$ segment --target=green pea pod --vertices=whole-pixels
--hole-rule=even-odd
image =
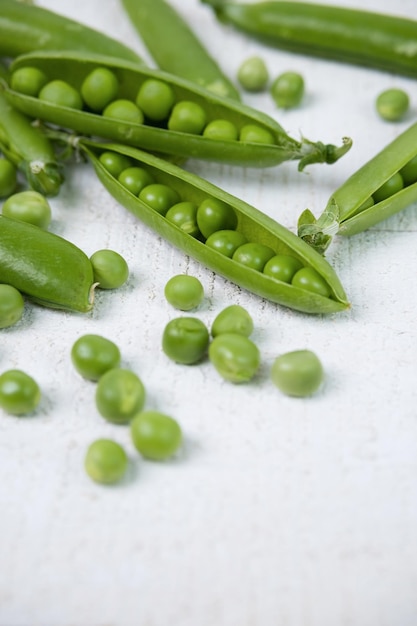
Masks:
[[[259,296],[295,310],[310,313],[334,313],[348,308],[349,304],[342,286],[334,270],[326,260],[296,235],[261,212],[196,175],[146,152],[131,147],[114,144],[99,144],[80,138],[78,145],[91,161],[100,180],[115,199],[146,224],[174,245],[212,270],[238,285]],[[190,201],[198,205],[208,198],[216,198],[232,207],[237,217],[237,230],[251,241],[262,243],[270,247],[278,254],[287,254],[300,260],[303,265],[313,268],[327,284],[330,293],[328,297],[285,283],[254,269],[245,266],[238,262],[207,246],[204,242],[189,234],[147,205],[125,187],[105,169],[99,158],[104,151],[113,151],[130,157],[137,166],[146,168],[157,182],[169,186],[185,201]]]
[[[223,0],[200,0],[212,7],[221,22],[230,24],[237,29],[269,45],[299,53],[361,65],[406,75],[417,76],[417,21],[401,17],[344,7],[317,4],[313,3],[275,0],[252,3]]]
[[[93,306],[95,284],[91,262],[81,250],[70,242],[50,232],[41,229],[34,225],[0,215],[0,283],[10,284],[33,301],[46,307],[83,312],[89,312]]]
[[[397,137],[346,180],[330,197],[323,213],[316,219],[308,209],[301,214],[298,223],[298,235],[323,254],[335,234],[350,236],[362,232],[417,202],[417,169],[415,176],[408,181],[404,179],[402,188],[384,199],[375,202],[373,197],[380,188],[396,174],[402,175],[403,169],[417,157],[417,123],[415,123]]]
[[[240,94],[232,82],[228,79],[183,18],[169,3],[164,0],[122,0],[122,4],[157,65],[162,70],[187,79],[221,96],[240,100]]]
[[[201,106],[204,111],[208,122],[220,119],[230,121],[239,131],[246,126],[255,126],[271,136],[273,143],[262,143],[237,140],[219,140],[200,135],[169,129],[165,126],[135,123],[112,119],[86,110],[78,110],[54,104],[7,89],[6,94],[11,104],[25,114],[88,136],[93,136],[144,149],[185,158],[203,159],[245,166],[263,167],[276,165],[288,160],[299,160],[298,170],[302,170],[306,165],[314,163],[333,163],[350,149],[351,139],[344,139],[341,147],[310,141],[304,138],[299,142],[287,135],[279,123],[270,117],[238,102],[215,95],[191,82],[161,71],[143,67],[102,56],[88,56],[75,53],[36,53],[20,57],[12,64],[11,71],[30,65],[39,68],[52,80],[65,76],[66,81],[79,90],[85,77],[97,66],[111,68],[119,82],[119,98],[135,101],[139,87],[150,77],[166,82],[174,92],[176,101],[191,101]]]
[[[108,55],[138,63],[143,63],[140,57],[132,50],[118,41],[96,30],[39,6],[25,4],[15,0],[0,0],[0,56],[15,57],[32,51],[49,50],[76,50]]]

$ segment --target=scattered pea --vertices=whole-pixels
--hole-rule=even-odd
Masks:
[[[324,376],[324,372],[321,362],[314,352],[307,350],[297,350],[280,355],[274,362],[271,369],[271,377],[274,384],[286,395],[302,397],[312,395],[321,386]]]
[[[16,369],[12,369],[6,371],[0,375],[0,407],[6,412],[12,415],[22,415],[32,413],[37,407],[41,398],[41,391],[36,381],[29,375],[23,371]]]
[[[0,284],[0,329],[3,329],[12,326],[18,322],[22,317],[24,309],[24,300],[20,292],[16,288],[11,285],[5,284]]]
[[[15,192],[17,185],[17,169],[15,165],[9,160],[5,158],[0,158],[0,197],[7,197]]]
[[[130,428],[131,436],[134,446],[143,457],[157,461],[162,461],[174,455],[179,448],[182,442],[182,431],[177,421],[171,417],[157,411],[149,410],[140,413],[131,421]]]
[[[129,270],[127,262],[120,254],[115,251],[107,249],[103,249],[95,252],[91,255],[90,260],[93,268],[94,280],[100,289],[115,289],[121,287],[127,280],[129,276]]]
[[[376,108],[377,112],[381,118],[387,121],[400,121],[405,115],[409,108],[409,96],[404,90],[397,88],[390,88],[379,94],[376,100]]]
[[[33,97],[37,97],[42,88],[46,85],[48,81],[47,77],[43,71],[35,67],[28,66],[26,67],[18,68],[11,74],[10,84],[12,89],[20,93]]]
[[[165,326],[162,339],[162,348],[164,353],[172,360],[178,363],[190,365],[202,360],[207,351],[209,340],[209,333],[207,328],[203,322],[197,318],[191,317],[180,317],[172,320]]]
[[[34,225],[46,230],[50,225],[52,214],[50,205],[46,197],[41,193],[31,190],[27,190],[10,195],[2,206],[2,214],[8,217],[20,220]]]
[[[260,363],[260,353],[257,345],[247,337],[241,334],[233,333],[223,333],[216,336],[209,345],[209,359],[221,377],[230,382],[235,383],[242,383],[247,382],[253,378],[259,369]]]
[[[117,77],[114,72],[105,67],[98,67],[91,71],[84,80],[81,86],[81,95],[87,106],[95,112],[100,112],[116,98],[119,86]]]
[[[47,84],[43,86],[38,96],[40,100],[53,104],[78,110],[82,110],[83,106],[83,102],[80,94],[76,89],[66,82],[62,80],[57,79],[47,83]]]
[[[87,334],[78,338],[74,343],[71,350],[71,360],[77,372],[83,377],[89,380],[96,381],[100,379],[102,375],[111,369],[118,368],[120,364],[121,356],[118,346],[112,341],[100,335],[92,334]]]
[[[269,73],[264,60],[260,57],[256,56],[252,56],[241,63],[238,69],[237,78],[243,89],[250,92],[262,92],[266,87],[269,80]]]
[[[188,311],[197,307],[202,301],[204,297],[204,289],[199,279],[193,276],[181,274],[172,277],[165,285],[164,293],[167,300],[174,308],[184,311]]]
[[[96,482],[102,484],[113,484],[121,480],[127,471],[128,463],[128,457],[123,447],[113,440],[101,438],[91,443],[87,451],[84,463],[86,473]]]
[[[215,318],[211,327],[211,334],[213,338],[221,334],[228,333],[239,334],[248,337],[252,334],[254,327],[253,319],[252,318],[246,309],[239,305],[230,305],[222,310]]]
[[[273,82],[270,89],[271,95],[277,106],[277,107],[287,109],[295,107],[299,105],[304,95],[304,79],[299,73],[291,71],[281,73]]]
[[[198,135],[202,133],[207,121],[204,109],[197,103],[190,101],[180,101],[175,104],[168,120],[168,129],[170,130],[194,134]]]
[[[102,375],[98,381],[95,396],[96,405],[99,412],[105,419],[111,422],[121,424],[127,423],[137,414],[142,410],[144,405],[146,392],[143,384],[139,377],[133,372],[127,369],[119,368],[115,368],[109,370]]]
[[[139,89],[136,99],[136,103],[143,112],[150,120],[157,121],[162,121],[168,118],[176,100],[174,92],[170,85],[160,80],[152,79],[148,79],[144,81]]]

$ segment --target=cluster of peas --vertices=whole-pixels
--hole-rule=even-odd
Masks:
[[[141,201],[191,236],[203,242],[213,250],[249,268],[259,271],[272,278],[315,293],[328,298],[332,294],[327,283],[314,268],[305,265],[295,256],[284,254],[278,254],[269,246],[260,242],[250,242],[244,234],[237,230],[237,217],[233,208],[218,198],[208,197],[198,204],[191,201],[181,199],[177,191],[166,184],[158,183],[150,171],[127,156],[111,151],[105,151],[100,154],[99,159],[104,168],[128,190]]]
[[[257,124],[248,123],[239,128],[232,121],[225,119],[209,119],[207,112],[201,104],[192,100],[178,100],[174,90],[166,81],[155,78],[147,78],[139,85],[135,101],[119,95],[119,82],[114,72],[106,67],[97,67],[86,76],[79,90],[66,81],[59,79],[49,80],[43,71],[35,67],[23,67],[16,70],[11,77],[11,87],[16,91],[56,105],[68,107],[77,110],[86,110],[111,119],[123,121],[133,124],[149,124],[167,128],[173,131],[198,135],[217,140],[252,142],[267,144],[275,144],[274,136],[269,130]]]

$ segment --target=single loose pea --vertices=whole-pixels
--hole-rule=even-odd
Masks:
[[[390,197],[400,191],[404,186],[404,182],[400,172],[397,172],[394,174],[373,193],[373,198],[375,203],[381,202],[386,199]]]
[[[240,129],[239,138],[240,142],[253,143],[260,143],[273,145],[275,142],[274,138],[271,132],[267,129],[260,126],[256,124],[246,124]]]
[[[122,154],[111,151],[105,151],[99,155],[99,161],[103,166],[110,174],[116,178],[120,176],[123,171],[132,166],[132,160],[127,156]]]
[[[38,96],[40,100],[56,105],[70,108],[80,110],[83,108],[83,101],[81,95],[77,90],[64,80],[57,79],[47,83],[47,84],[43,86]]]
[[[143,112],[150,120],[157,121],[162,121],[168,118],[172,108],[174,106],[176,99],[173,89],[169,84],[163,81],[155,79],[147,79],[142,84],[139,89],[136,99],[136,103]]]
[[[139,199],[160,214],[165,215],[169,208],[180,201],[180,196],[174,189],[164,184],[158,183],[154,183],[149,185],[148,185],[142,189],[139,195]]]
[[[111,102],[116,98],[119,86],[117,78],[113,71],[105,67],[98,67],[91,71],[84,80],[81,86],[81,94],[83,99],[87,106],[95,112],[101,112]]]
[[[8,217],[20,220],[34,225],[46,230],[50,225],[52,214],[50,205],[46,197],[40,193],[32,190],[27,190],[10,195],[2,206],[2,214]]]
[[[238,69],[237,76],[238,81],[244,90],[251,92],[262,92],[266,87],[269,80],[269,73],[265,62],[260,56],[252,56],[241,63]]]
[[[0,329],[6,328],[12,326],[20,320],[23,314],[24,308],[24,300],[20,292],[13,286],[6,284],[0,284]]]
[[[412,184],[417,182],[417,156],[411,159],[407,164],[400,169],[400,173],[403,180],[405,186]]]
[[[262,272],[264,267],[269,259],[270,259],[275,255],[275,251],[265,244],[253,242],[247,242],[238,248],[234,253],[232,258],[237,262],[242,264],[252,269]]]
[[[199,135],[202,133],[207,121],[204,109],[197,103],[190,101],[180,101],[175,104],[168,120],[168,126],[169,130]]]
[[[119,368],[115,368],[109,370],[102,375],[98,381],[95,396],[96,405],[99,412],[105,419],[111,422],[121,424],[127,423],[137,414],[142,410],[144,405],[146,392],[143,384],[139,377],[133,372],[127,369]]]
[[[101,438],[90,444],[85,457],[84,466],[87,474],[96,482],[102,484],[113,484],[121,480],[127,471],[128,463],[128,457],[123,447],[113,440]]]
[[[203,132],[203,136],[212,139],[222,141],[236,141],[238,138],[238,131],[236,125],[228,120],[216,119],[208,123]]]
[[[109,103],[102,112],[103,117],[114,119],[135,124],[143,124],[144,120],[144,116],[143,113],[134,102],[126,99],[117,99]]]
[[[321,362],[314,352],[307,350],[298,350],[283,354],[276,358],[271,369],[271,378],[274,384],[286,395],[302,397],[311,395],[318,390],[322,383],[324,378],[324,372]]]
[[[296,287],[300,288],[325,297],[330,297],[331,293],[329,285],[315,269],[310,267],[303,267],[295,273],[292,279],[291,284]]]
[[[254,342],[244,335],[235,333],[221,333],[214,338],[209,347],[209,359],[221,377],[230,382],[235,383],[242,383],[247,382],[253,378],[259,369],[260,363],[260,353],[258,348]]]
[[[263,269],[263,273],[283,282],[290,283],[295,273],[304,266],[299,259],[289,255],[279,254],[281,255],[276,255],[269,259]]]
[[[188,201],[184,201],[175,204],[169,208],[165,216],[167,220],[174,224],[186,233],[195,238],[200,238],[201,234],[197,222],[197,206],[194,202]]]
[[[37,97],[41,89],[47,84],[48,80],[47,76],[43,71],[35,67],[27,66],[16,69],[12,74],[10,81],[10,85],[12,89],[22,94],[33,97]]]
[[[202,201],[198,207],[196,216],[199,229],[204,237],[207,238],[213,233],[220,230],[234,230],[237,225],[237,217],[233,208],[225,202],[216,198],[209,197]]]
[[[136,166],[128,167],[122,171],[118,177],[119,182],[134,195],[137,197],[143,188],[155,182],[153,176],[144,168]]]
[[[197,318],[191,317],[180,317],[172,320],[165,326],[162,338],[162,348],[164,353],[172,360],[178,363],[188,365],[196,363],[202,359],[207,351],[209,340],[209,333],[207,328],[203,322]]]
[[[17,168],[12,162],[5,158],[0,158],[0,197],[7,197],[14,193],[16,189],[17,185]]]
[[[211,328],[211,334],[213,338],[221,334],[228,333],[239,334],[248,337],[252,334],[254,327],[253,319],[252,318],[246,309],[239,305],[230,305],[219,312],[213,322]]]
[[[207,238],[205,244],[214,250],[231,259],[236,250],[241,246],[247,242],[247,237],[238,231],[225,229],[214,232]]]
[[[111,369],[118,368],[120,364],[121,356],[118,346],[112,341],[100,335],[94,334],[87,334],[78,338],[74,343],[71,350],[71,360],[77,372],[83,377],[89,380],[97,381],[105,373]]]
[[[270,90],[271,95],[277,106],[277,107],[287,109],[295,107],[299,105],[304,95],[304,79],[298,72],[289,71],[281,74],[272,83]]]
[[[379,94],[376,100],[376,108],[377,112],[381,118],[387,121],[400,121],[405,115],[409,108],[409,96],[404,90],[397,88],[390,88]]]
[[[175,308],[184,311],[188,311],[197,307],[202,301],[204,297],[204,289],[199,279],[193,276],[181,274],[172,277],[165,285],[164,292],[166,300]]]
[[[182,442],[182,431],[177,421],[171,417],[157,411],[149,410],[140,413],[131,421],[130,428],[131,436],[134,446],[143,457],[151,460],[162,461],[174,455],[179,448]]]
[[[41,396],[40,388],[35,380],[29,375],[23,371],[16,369],[12,369],[6,371],[0,375],[0,407],[6,412],[13,415],[21,415],[28,414],[34,411],[40,402]]]
[[[91,255],[90,259],[93,269],[94,279],[100,289],[115,289],[121,287],[127,280],[129,276],[129,270],[127,262],[120,254],[115,251],[107,249],[103,249],[95,252]]]

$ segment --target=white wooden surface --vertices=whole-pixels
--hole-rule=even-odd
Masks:
[[[16,366],[34,375],[44,391],[41,406],[34,417],[19,419],[0,414],[0,626],[415,626],[417,622],[417,452],[416,319],[417,215],[415,207],[352,239],[336,239],[327,255],[343,282],[353,307],[347,312],[328,317],[301,315],[252,296],[213,274],[159,238],[119,206],[97,182],[88,164],[70,168],[61,195],[53,200],[53,230],[78,244],[88,254],[106,246],[123,253],[132,270],[128,284],[120,291],[98,294],[95,311],[86,317],[27,306],[22,322],[1,333],[0,371]],[[291,135],[337,143],[346,134],[355,140],[351,152],[334,166],[318,165],[299,175],[294,162],[263,171],[190,161],[186,166],[274,217],[293,230],[303,208],[320,213],[334,188],[417,118],[417,81],[374,71],[292,55],[264,47],[217,23],[209,9],[192,0],[172,0],[232,78],[242,60],[254,53],[264,56],[272,76],[290,68],[303,72],[308,90],[302,108],[289,112],[278,112],[267,94],[245,96],[245,101],[277,117]],[[222,381],[208,363],[191,368],[170,363],[159,348],[164,324],[177,314],[164,300],[163,286],[178,271],[199,276],[207,292],[204,304],[194,313],[209,324],[222,306],[238,302],[252,313],[263,363],[258,377],[249,385],[235,386]],[[99,333],[116,341],[123,353],[123,364],[139,373],[148,391],[147,405],[177,417],[185,433],[185,446],[179,458],[163,464],[142,461],[132,448],[127,428],[105,423],[94,407],[94,384],[82,380],[71,366],[69,354],[74,339],[87,332]],[[282,396],[269,380],[269,367],[279,352],[306,347],[317,351],[327,372],[325,387],[313,398],[293,399]],[[117,0],[39,0],[39,4],[102,30],[130,45],[151,62]],[[127,447],[131,461],[129,476],[119,487],[105,488],[92,483],[82,469],[87,444],[101,436],[113,437]],[[395,125],[379,120],[373,108],[378,92],[394,85],[407,89],[413,102],[408,119]],[[416,0],[343,0],[343,4],[417,17]]]

